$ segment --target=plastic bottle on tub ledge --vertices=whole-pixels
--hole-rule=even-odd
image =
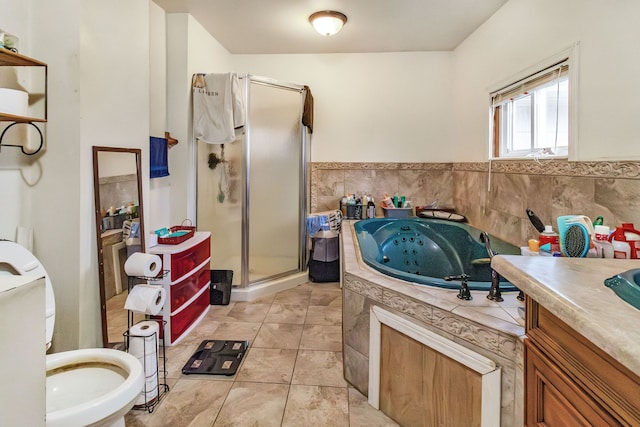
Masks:
[[[552,253],[560,252],[560,248],[559,235],[553,229],[551,225],[545,225],[545,229],[539,236],[539,248],[544,251]]]
[[[609,226],[599,225],[594,225],[594,244],[598,258],[614,258],[614,251],[612,243],[608,240],[610,232]]]
[[[388,194],[385,194],[381,202],[381,206],[388,209],[395,208],[394,202]]]
[[[610,235],[608,239],[611,243],[613,248],[614,258],[625,259],[636,259],[640,258],[640,231],[634,229],[633,223],[623,223]]]

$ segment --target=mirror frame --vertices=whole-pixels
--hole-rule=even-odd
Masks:
[[[103,347],[115,347],[118,343],[110,343],[109,340],[107,323],[106,296],[104,268],[104,259],[102,245],[102,232],[101,234],[102,221],[100,197],[100,188],[98,168],[98,157],[100,152],[130,153],[135,154],[138,197],[138,216],[140,219],[140,236],[141,252],[145,252],[145,241],[144,220],[143,197],[142,186],[141,149],[97,146],[92,146],[93,156],[94,196],[94,206],[97,248],[98,266],[102,328],[102,335]]]

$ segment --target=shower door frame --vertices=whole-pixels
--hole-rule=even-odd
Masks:
[[[245,124],[245,131],[242,140],[243,167],[241,176],[242,198],[241,238],[240,283],[234,288],[248,288],[249,286],[282,278],[305,271],[307,259],[306,217],[310,208],[309,199],[308,164],[311,152],[310,147],[311,138],[306,127],[301,123],[304,101],[304,86],[283,82],[270,78],[246,74],[238,76],[242,81],[244,92]],[[251,83],[279,88],[300,93],[301,98],[299,115],[300,125],[300,142],[301,146],[299,162],[299,167],[298,242],[298,270],[291,270],[273,275],[251,282],[249,276],[249,238],[250,222],[249,218],[250,206],[250,181],[249,177],[250,169],[250,152],[251,132],[249,108]],[[193,201],[189,204],[192,208],[188,210],[197,224],[198,186],[198,153],[197,142],[194,137],[192,140],[191,153],[193,164],[191,179],[193,185],[189,187],[188,199]]]
[[[244,85],[245,117],[245,133],[243,139],[243,148],[244,166],[242,176],[242,207],[241,238],[241,279],[240,288],[246,288],[253,284],[257,284],[288,276],[305,270],[307,247],[305,218],[307,214],[307,154],[307,128],[301,123],[303,110],[303,100],[304,86],[280,81],[270,78],[247,74],[242,77]],[[301,98],[299,114],[301,148],[300,153],[298,221],[298,269],[279,273],[251,282],[249,277],[250,235],[250,179],[251,163],[250,159],[251,137],[251,125],[250,108],[251,94],[250,87],[251,83],[292,91],[300,93]]]

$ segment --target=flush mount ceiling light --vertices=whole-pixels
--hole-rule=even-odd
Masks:
[[[339,32],[343,26],[347,21],[347,17],[342,13],[334,11],[320,11],[313,14],[309,17],[309,21],[320,35],[330,36]]]

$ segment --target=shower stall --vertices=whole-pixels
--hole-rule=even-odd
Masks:
[[[272,79],[247,74],[240,78],[246,118],[244,132],[231,143],[220,145],[197,142],[197,179],[196,212],[198,229],[211,232],[212,251],[211,269],[233,271],[233,289],[250,288],[254,285],[264,284],[296,275],[300,277],[306,269],[307,247],[305,219],[309,209],[309,183],[307,167],[310,161],[310,136],[307,129],[301,122],[303,112],[305,91],[304,86],[280,82]]]

